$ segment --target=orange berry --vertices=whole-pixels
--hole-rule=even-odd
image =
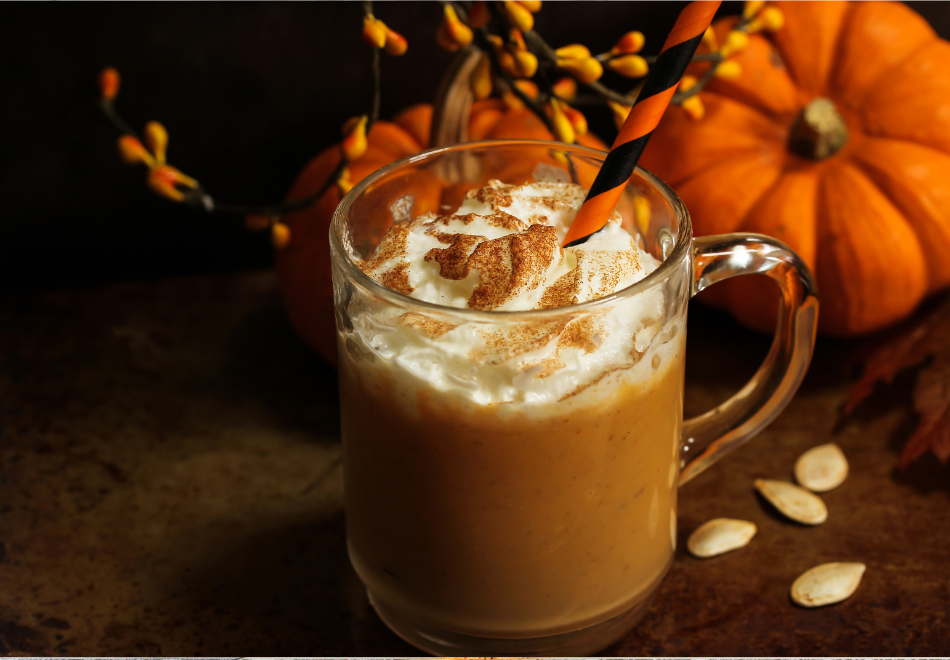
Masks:
[[[336,182],[336,184],[340,190],[342,195],[346,195],[352,188],[354,184],[352,183],[349,170],[345,167],[341,172]]]
[[[387,28],[386,33],[385,52],[392,56],[401,56],[407,51],[408,45],[407,41],[404,36],[399,33]]]
[[[168,142],[168,132],[160,122],[152,121],[145,125],[144,135],[145,141],[151,151],[159,163],[164,163],[166,159],[166,153]]]
[[[718,41],[714,29],[710,26],[704,33],[702,40],[702,43],[711,51],[717,51],[719,46],[718,45]]]
[[[559,59],[571,59],[582,60],[590,57],[591,54],[589,49],[581,44],[573,44],[556,49],[555,53]]]
[[[368,117],[364,115],[360,117],[351,118],[344,126],[344,138],[340,145],[345,159],[350,162],[354,161],[361,157],[366,151],[368,147],[366,128],[368,121]]]
[[[647,235],[652,216],[651,205],[649,199],[643,196],[636,196],[633,201],[633,212],[637,226],[642,234]]]
[[[364,16],[363,23],[362,37],[366,43],[374,48],[383,48],[386,43],[387,29],[385,24],[381,21],[371,16]]]
[[[468,18],[469,24],[472,28],[477,29],[485,26],[490,22],[491,18],[490,10],[485,0],[477,0],[471,7],[468,13]]]
[[[197,187],[197,181],[169,165],[157,165],[150,170],[147,182],[149,187],[156,193],[174,201],[182,201],[184,196],[177,186],[182,186],[193,189]]]
[[[747,0],[744,5],[742,14],[743,18],[750,18],[756,15],[766,4],[765,0]]]
[[[536,84],[529,80],[518,79],[514,81],[515,86],[527,96],[533,100],[537,100],[539,93],[539,89]]]
[[[246,228],[251,231],[261,231],[267,228],[271,225],[271,219],[267,216],[252,214],[245,216],[244,220]]]
[[[518,4],[522,5],[527,10],[532,13],[536,13],[541,10],[542,4],[542,0],[518,0]]]
[[[524,32],[531,30],[534,24],[534,19],[531,12],[522,4],[513,0],[504,0],[502,7],[502,12],[511,24],[514,27]]]
[[[125,163],[132,165],[141,163],[151,167],[155,165],[155,160],[138,139],[130,135],[123,135],[118,140],[118,147],[120,155]]]
[[[685,92],[691,89],[698,81],[696,77],[692,75],[684,75],[681,80],[678,86],[678,90]]]
[[[512,92],[510,88],[506,88],[502,93],[501,98],[507,107],[512,110],[519,110],[525,107],[524,103]]]
[[[536,84],[528,80],[520,79],[514,81],[514,86],[518,88],[524,95],[531,99],[536,100],[539,94],[539,90]],[[502,93],[502,99],[510,109],[521,109],[525,107],[520,98],[509,88]]]
[[[703,118],[705,111],[704,105],[699,96],[692,96],[682,102],[681,106],[693,120],[697,121]]]
[[[732,30],[727,34],[723,44],[719,52],[725,58],[733,54],[740,52],[749,46],[749,36],[743,31]]]
[[[507,49],[502,49],[497,54],[499,65],[502,70],[503,71],[513,77],[517,77],[519,75],[516,61],[511,52]]]
[[[290,244],[291,234],[289,227],[283,223],[278,221],[273,223],[271,230],[271,238],[273,247],[278,250],[284,249]]]
[[[563,103],[563,111],[569,120],[577,135],[585,135],[588,130],[588,126],[586,118],[582,112]]]
[[[519,76],[527,78],[533,77],[537,71],[538,67],[538,59],[532,52],[525,50],[517,50],[514,54],[515,67]]]
[[[446,32],[458,48],[466,47],[472,42],[473,34],[471,28],[469,27],[459,19],[455,10],[451,4],[446,3],[444,6],[444,12],[443,23],[446,27]]]
[[[624,105],[612,100],[608,100],[607,103],[613,113],[614,121],[617,129],[619,130],[626,120],[631,110],[632,106]]]
[[[147,184],[152,191],[160,196],[179,202],[184,199],[183,193],[177,189],[171,181],[166,177],[159,175],[154,168],[149,173]]]
[[[603,73],[603,68],[600,62],[591,56],[585,59],[558,59],[557,63],[559,67],[570,73],[581,82],[588,83],[599,79]]]
[[[567,101],[572,101],[576,98],[577,90],[577,84],[574,78],[570,77],[563,77],[555,82],[552,86],[552,90],[555,95],[561,99]]]
[[[116,69],[111,67],[107,67],[100,74],[98,80],[101,96],[104,100],[109,101],[113,100],[117,96],[120,86],[120,75]]]
[[[639,78],[648,74],[649,67],[645,59],[639,55],[631,54],[615,58],[608,61],[608,67],[619,74],[632,78]]]
[[[470,86],[474,95],[477,100],[481,100],[489,97],[493,89],[491,77],[490,60],[488,54],[483,53],[480,58],[478,63],[472,73],[470,79]]]
[[[548,105],[548,109],[551,119],[555,138],[560,141],[573,144],[576,139],[576,133],[572,123],[566,115],[564,111],[564,104],[560,101],[552,98]]]
[[[436,31],[435,38],[438,45],[443,49],[449,52],[456,52],[459,48],[458,44],[453,40],[448,31],[445,22],[441,21]]]
[[[773,32],[781,29],[784,25],[785,19],[783,11],[776,7],[767,7],[752,21],[749,24],[747,28],[750,32],[756,32],[760,30],[771,31]]]
[[[716,68],[714,74],[716,77],[728,80],[734,80],[741,77],[742,71],[741,65],[737,62],[733,60],[727,60],[720,63]]]
[[[509,46],[514,48],[523,50],[527,49],[522,33],[518,30],[514,29],[509,32]]]
[[[631,31],[624,34],[615,44],[611,50],[611,54],[627,54],[639,52],[643,48],[645,41],[644,35],[638,31]]]

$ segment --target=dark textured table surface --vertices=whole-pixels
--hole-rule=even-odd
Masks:
[[[335,374],[297,339],[285,320],[270,272],[112,285],[100,289],[3,296],[0,306],[0,654],[16,655],[417,655],[377,619],[346,557]],[[690,483],[681,491],[679,548],[673,567],[642,624],[606,653],[628,655],[950,655],[950,469],[928,456],[902,474],[897,469],[899,449],[916,421],[910,404],[912,373],[879,390],[851,419],[841,419],[840,408],[855,372],[844,361],[854,344],[822,340],[806,382],[785,413],[762,435]],[[749,377],[766,351],[768,340],[739,329],[723,315],[693,306],[690,319],[686,411],[697,414],[723,400]],[[807,448],[835,440],[850,460],[851,474],[843,486],[823,496],[831,513],[826,524],[811,529],[781,520],[752,493],[754,477],[790,478],[793,461]],[[868,569],[856,594],[841,604],[814,610],[797,609],[788,598],[789,585],[802,571],[821,562],[864,561]],[[684,553],[685,537],[706,519],[723,516],[752,520],[760,530],[748,548],[706,561]]]

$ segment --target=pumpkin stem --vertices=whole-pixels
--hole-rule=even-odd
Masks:
[[[450,64],[443,77],[436,95],[430,137],[430,147],[441,147],[454,145],[467,141],[468,122],[474,95],[470,88],[469,79],[481,56],[481,51],[474,47],[461,49]]]
[[[831,100],[821,97],[817,97],[804,107],[793,122],[789,135],[788,149],[797,155],[814,160],[822,160],[829,157],[841,149],[848,140],[848,131],[846,123]]]

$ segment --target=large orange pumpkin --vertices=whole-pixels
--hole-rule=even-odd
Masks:
[[[821,299],[820,332],[833,335],[853,335],[879,329],[908,315],[927,294],[950,284],[950,44],[938,38],[923,19],[899,2],[778,2],[787,24],[772,36],[753,35],[749,48],[736,57],[744,73],[736,80],[715,79],[701,94],[707,116],[693,123],[680,108],[668,111],[644,155],[643,164],[674,187],[690,210],[697,235],[751,230],[773,236],[792,246],[815,272]],[[747,324],[765,329],[773,327],[775,307],[771,285],[762,278],[739,278],[707,293]],[[736,19],[717,22],[716,33],[721,39]]]
[[[330,219],[341,197],[335,186],[329,189],[315,205],[288,215],[284,220],[291,230],[291,245],[277,253],[277,270],[279,286],[294,328],[314,348],[331,363],[335,363],[336,353],[332,290],[328,236]],[[377,121],[368,134],[369,148],[363,156],[348,165],[353,184],[386,164],[421,151],[429,146],[433,109],[430,104],[411,106],[395,117],[392,122]],[[554,139],[541,121],[529,109],[510,109],[500,100],[490,99],[474,103],[469,117],[468,136],[470,140],[515,138],[549,140]],[[338,163],[340,156],[338,145],[333,145],[316,156],[302,171],[287,196],[287,202],[302,198],[317,192]],[[585,135],[578,140],[587,146],[606,150],[605,145],[593,135]],[[433,210],[439,199],[417,201],[416,213]]]

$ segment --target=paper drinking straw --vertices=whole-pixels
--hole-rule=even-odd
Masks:
[[[605,226],[653,131],[657,126],[717,9],[720,4],[720,0],[706,1],[698,0],[691,3],[681,12],[656,61],[645,79],[642,89],[593,183],[564,240],[564,247],[579,245]]]

